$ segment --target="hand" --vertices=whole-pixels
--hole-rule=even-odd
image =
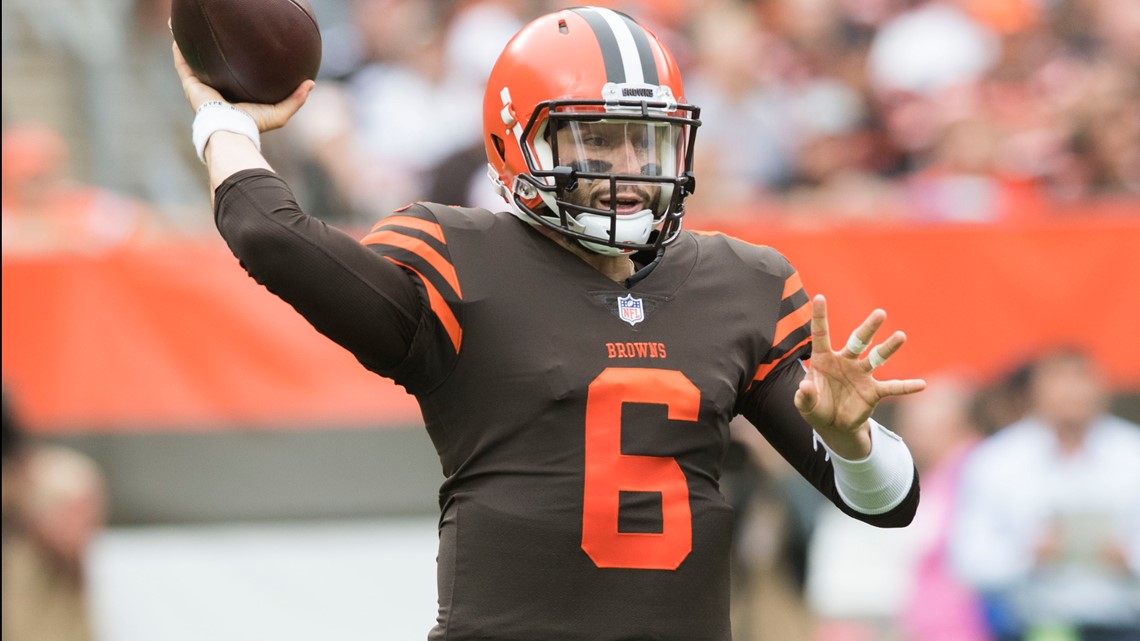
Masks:
[[[316,83],[311,80],[304,80],[290,96],[281,102],[273,105],[250,103],[239,103],[234,106],[252,117],[261,132],[281,128],[301,108]],[[176,42],[172,45],[175,68],[179,75],[186,98],[195,112],[203,103],[213,100],[227,102],[220,93],[197,78],[179,50]]]
[[[898,330],[882,343],[872,348],[863,359],[861,346],[870,345],[875,334],[885,322],[886,313],[879,309],[874,310],[852,335],[852,340],[838,351],[832,349],[829,333],[825,298],[818,294],[813,300],[811,328],[813,345],[811,363],[795,395],[794,402],[800,413],[834,451],[845,458],[861,459],[870,453],[870,430],[868,420],[879,401],[886,397],[911,394],[925,389],[925,381],[918,379],[878,381],[872,376],[873,370],[897,351],[905,343],[906,335]]]

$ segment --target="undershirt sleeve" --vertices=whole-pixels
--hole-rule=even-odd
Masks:
[[[226,179],[216,190],[215,219],[218,230],[247,273],[268,290],[291,305],[320,332],[348,350],[369,369],[383,374],[396,368],[406,357],[423,313],[423,302],[410,275],[344,232],[302,212],[287,184],[270,170],[258,169],[241,171]]]

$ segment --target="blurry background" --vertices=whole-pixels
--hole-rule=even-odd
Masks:
[[[108,641],[167,639],[422,639],[434,621],[435,492],[442,474],[411,398],[370,374],[247,277],[214,232],[204,172],[188,140],[191,117],[170,62],[169,0],[3,0],[3,377],[19,424],[34,447],[62,446],[93,464],[99,481],[82,482],[92,542],[80,582],[91,599],[96,637]],[[883,307],[912,340],[884,375],[951,378],[978,436],[991,434],[1022,415],[1024,371],[1037,355],[1058,345],[1074,346],[1093,357],[1116,415],[1140,421],[1140,29],[1140,2],[1127,0],[663,0],[655,2],[598,2],[635,14],[667,42],[683,67],[687,100],[702,107],[695,192],[685,223],[777,247],[798,267],[808,290],[830,296],[833,328],[852,328],[872,307]],[[503,44],[524,21],[560,5],[534,0],[313,0],[324,34],[323,70],[308,104],[287,128],[264,136],[264,151],[310,213],[361,233],[386,212],[414,199],[500,208],[485,177],[480,118],[482,83]],[[830,549],[815,527],[826,517],[745,425],[724,488],[740,511],[738,639],[915,639],[902,618],[911,584],[905,553],[853,587],[819,573]],[[918,535],[872,538],[897,553]],[[902,412],[885,405],[884,421]]]

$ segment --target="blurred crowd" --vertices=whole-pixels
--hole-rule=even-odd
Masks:
[[[1140,4],[1108,0],[670,0],[600,2],[639,16],[665,40],[678,57],[686,82],[686,99],[702,108],[697,161],[698,189],[688,207],[696,223],[727,217],[795,224],[848,220],[915,220],[994,221],[1040,217],[1058,204],[1112,197],[1140,204]],[[332,193],[310,194],[316,209],[365,221],[414,199],[502,208],[486,180],[480,109],[483,83],[501,47],[525,20],[560,4],[533,0],[347,0],[340,20],[329,21],[321,83],[292,127],[287,151],[306,150],[299,172],[307,185],[330,184]]]
[[[1077,348],[1061,347],[1048,350],[988,385],[950,373],[930,377],[927,391],[890,404],[888,424],[905,437],[922,477],[922,499],[914,522],[905,529],[883,531],[852,520],[818,497],[749,427],[738,432],[752,456],[735,468],[753,466],[754,489],[744,502],[746,522],[738,536],[737,572],[740,596],[736,634],[738,641],[1129,641],[1140,639],[1140,467],[1140,426],[1112,414],[1110,396],[1097,364]],[[731,497],[735,485],[723,487]]]
[[[1092,211],[1090,201],[1129,211],[1140,209],[1140,3],[1126,0],[603,0],[603,4],[635,14],[667,42],[683,67],[688,101],[703,108],[697,147],[698,190],[688,203],[693,227],[714,226],[718,220],[797,225],[886,221],[1001,221],[1033,219],[1064,211]],[[487,179],[481,130],[483,82],[503,45],[523,22],[560,4],[549,0],[311,0],[323,29],[324,55],[317,90],[289,127],[264,137],[266,154],[291,183],[305,209],[330,221],[360,228],[413,199],[502,209]],[[75,149],[68,167],[76,178],[151,203],[162,230],[210,230],[203,174],[190,148],[186,108],[169,62],[168,1],[115,2],[97,16],[86,5],[57,19],[31,0],[5,2],[5,230],[23,204],[8,196],[11,179],[29,185],[57,154],[9,171],[9,146],[26,145],[28,120],[45,119]],[[40,61],[54,59],[84,82],[55,79]],[[132,220],[112,220],[113,234],[133,234]],[[104,46],[110,36],[124,40],[115,47]]]

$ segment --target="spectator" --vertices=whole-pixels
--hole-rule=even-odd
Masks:
[[[762,28],[755,14],[739,3],[719,2],[711,4],[693,18],[692,34],[697,61],[686,90],[702,108],[702,148],[695,163],[702,168],[703,182],[695,194],[690,208],[718,211],[754,208],[758,198],[763,198],[791,177],[795,138],[786,125],[790,118],[789,105],[779,79],[781,66],[790,58],[785,46]]]
[[[68,148],[62,137],[50,127],[36,123],[5,125],[2,138],[3,252],[70,251],[96,252],[154,237],[161,228],[155,212],[139,201],[97,187],[81,184],[68,177]]]
[[[16,641],[89,641],[93,636],[86,594],[85,563],[88,547],[102,526],[104,518],[104,491],[101,473],[88,458],[67,448],[27,443],[5,394],[3,414],[4,451],[3,455],[4,514],[2,600],[3,604],[2,637]]]
[[[952,560],[960,574],[987,597],[993,621],[998,622],[1002,638],[1028,639],[1047,630],[1060,631],[1082,641],[1125,641],[1140,638],[1140,465],[1140,427],[1106,413],[1106,386],[1094,363],[1078,349],[1059,349],[1042,355],[1030,373],[1030,411],[1024,419],[1004,428],[979,446],[964,468],[951,544]]]
[[[790,210],[804,219],[827,222],[850,220],[885,220],[898,218],[902,203],[897,186],[876,173],[870,160],[873,149],[873,141],[866,127],[866,115],[862,100],[854,90],[839,81],[818,79],[805,86],[794,98],[796,131],[800,134],[796,158],[796,178],[789,186],[785,201]]]
[[[900,638],[905,641],[983,641],[989,638],[981,603],[976,594],[955,575],[948,559],[948,536],[962,466],[969,454],[982,438],[982,431],[971,418],[974,393],[963,381],[949,377],[932,379],[925,395],[898,402],[895,421],[901,434],[911,446],[918,468],[924,479],[923,496],[915,521],[909,530],[916,543],[910,589],[899,614]]]
[[[345,196],[353,211],[346,222],[374,220],[376,212],[393,209],[422,196],[431,184],[434,170],[441,165],[464,173],[452,189],[463,197],[453,204],[476,205],[502,201],[488,186],[484,161],[474,173],[464,154],[474,145],[482,155],[481,124],[478,115],[461,107],[481,101],[484,80],[501,48],[520,25],[513,2],[486,0],[456,6],[450,15],[433,10],[433,3],[408,0],[353,0],[350,7],[357,60],[344,69],[340,78],[323,82],[314,93],[311,108],[297,119],[299,140]]]
[[[817,617],[816,641],[986,641],[990,638],[981,601],[954,573],[947,556],[948,534],[960,471],[968,454],[982,440],[982,432],[971,416],[976,392],[959,378],[946,375],[931,379],[926,393],[895,403],[894,423],[908,443],[913,443],[914,459],[924,480],[923,495],[915,520],[907,529],[875,537],[863,526],[850,527],[833,511],[822,504],[809,547],[807,597]],[[853,546],[862,551],[856,556],[843,554]]]

